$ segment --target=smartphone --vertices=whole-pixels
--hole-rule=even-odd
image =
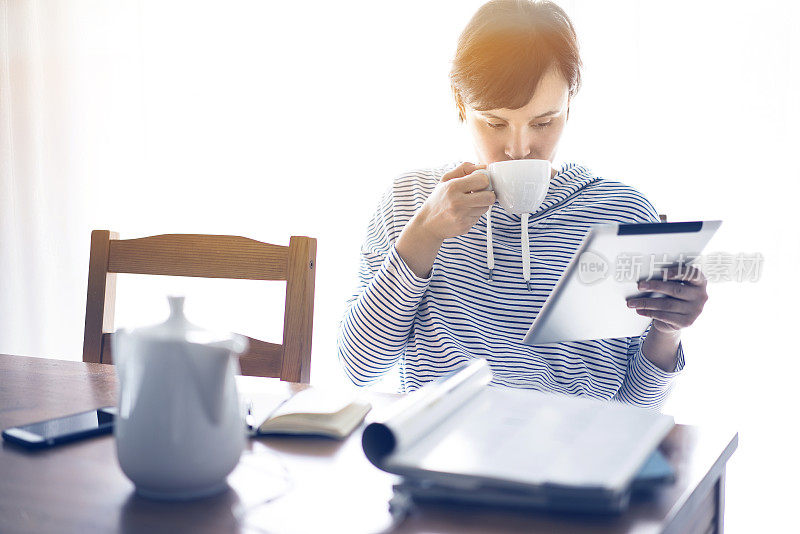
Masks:
[[[114,419],[116,412],[116,407],[105,407],[98,409],[7,429],[2,432],[2,437],[7,441],[29,448],[43,448],[87,437],[105,434],[112,432]]]

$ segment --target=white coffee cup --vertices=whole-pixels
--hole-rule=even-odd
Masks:
[[[495,162],[488,165],[486,169],[480,169],[474,172],[483,172],[488,175],[490,182],[489,189],[495,192],[498,202],[506,211],[518,215],[535,212],[543,202],[549,187],[551,176],[551,165],[548,160],[524,159]]]

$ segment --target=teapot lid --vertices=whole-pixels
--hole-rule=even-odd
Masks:
[[[210,345],[229,348],[232,352],[241,353],[247,349],[247,340],[242,336],[234,333],[208,330],[189,322],[184,313],[185,296],[167,296],[171,313],[165,322],[159,324],[135,329],[130,334],[163,341],[182,341],[195,344]]]

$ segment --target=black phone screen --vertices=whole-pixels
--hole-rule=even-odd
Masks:
[[[108,407],[21,426],[3,431],[3,437],[8,440],[30,446],[45,446],[89,436],[112,432],[115,408]]]

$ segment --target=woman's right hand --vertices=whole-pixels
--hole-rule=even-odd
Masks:
[[[488,190],[490,184],[487,174],[482,172],[474,173],[479,169],[485,169],[486,165],[477,165],[465,162],[442,177],[439,183],[415,216],[420,227],[440,241],[467,233],[495,201],[495,195],[493,191]]]
[[[444,175],[424,204],[412,218],[401,233],[395,246],[398,253],[417,276],[427,278],[444,239],[461,235],[468,232],[495,201],[495,193],[486,189],[490,186],[488,176],[484,173],[475,173],[476,170],[485,168],[485,165],[477,165],[466,162]]]

